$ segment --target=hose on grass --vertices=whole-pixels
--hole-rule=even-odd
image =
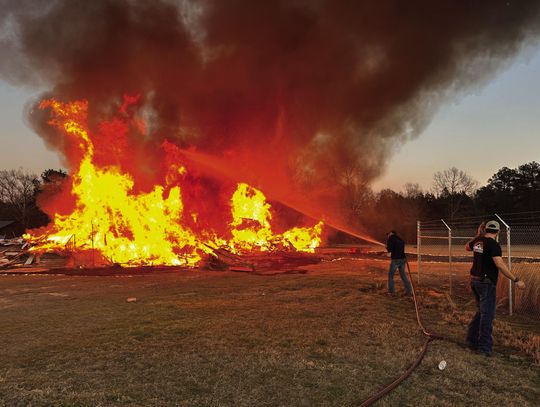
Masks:
[[[431,333],[424,326],[421,319],[415,289],[409,264],[406,258],[406,265],[410,281],[417,322],[425,338],[425,340],[421,351],[416,358],[412,365],[397,378],[364,401],[360,405],[360,407],[365,407],[370,406],[393,390],[406,380],[421,363],[428,349],[429,344],[434,340],[442,340],[446,339],[443,336]]]

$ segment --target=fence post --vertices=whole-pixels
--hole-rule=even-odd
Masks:
[[[444,224],[448,231],[448,247],[449,267],[449,293],[451,296],[452,292],[452,230],[449,226],[444,220],[445,219],[441,219],[442,223]]]
[[[512,271],[511,248],[511,230],[509,225],[497,214],[494,215],[501,221],[506,228],[507,238],[507,246],[508,266],[508,270]],[[509,315],[512,316],[513,312],[513,282],[509,279]]]
[[[421,257],[421,222],[417,220],[417,283],[420,284],[420,277]]]

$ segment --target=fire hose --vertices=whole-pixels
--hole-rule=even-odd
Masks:
[[[415,308],[417,323],[426,339],[425,340],[421,351],[416,358],[412,365],[397,378],[393,381],[361,403],[360,407],[370,406],[393,390],[406,380],[421,363],[428,349],[429,344],[434,340],[442,340],[447,339],[442,336],[430,333],[423,324],[420,316],[416,294],[409,264],[406,258],[406,265],[411,285],[413,300]]]

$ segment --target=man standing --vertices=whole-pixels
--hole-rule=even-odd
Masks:
[[[410,296],[412,291],[411,286],[405,273],[405,266],[406,262],[405,255],[405,242],[398,236],[394,230],[393,230],[387,234],[387,244],[386,246],[387,250],[390,254],[391,259],[388,277],[388,294],[392,296],[395,295],[394,276],[397,267],[399,270],[400,276],[405,286],[405,295]]]
[[[470,271],[471,277],[471,287],[475,297],[478,310],[468,326],[467,342],[470,348],[476,350],[487,357],[492,355],[492,334],[496,305],[496,287],[499,271],[515,283],[517,288],[521,289],[525,288],[525,284],[511,273],[502,259],[502,251],[499,243],[495,240],[500,230],[500,224],[496,221],[490,221],[485,224],[485,228],[480,227],[477,236],[465,245],[465,250],[474,252],[473,264]]]

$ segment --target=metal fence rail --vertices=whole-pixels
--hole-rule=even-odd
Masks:
[[[484,221],[491,220],[497,220],[501,225],[499,239],[508,268],[516,275],[525,282],[526,286],[525,290],[516,290],[511,282],[502,276],[499,278],[498,295],[498,301],[503,302],[507,301],[509,314],[515,313],[524,314],[540,319],[540,212],[509,214],[491,214],[451,220],[442,219],[417,222],[417,251],[418,283],[428,275],[428,270],[435,270],[439,277],[447,279],[448,293],[452,294],[453,287],[456,281],[463,281],[468,278],[470,266],[472,261],[471,254],[465,251],[464,245],[476,235],[479,224]]]

